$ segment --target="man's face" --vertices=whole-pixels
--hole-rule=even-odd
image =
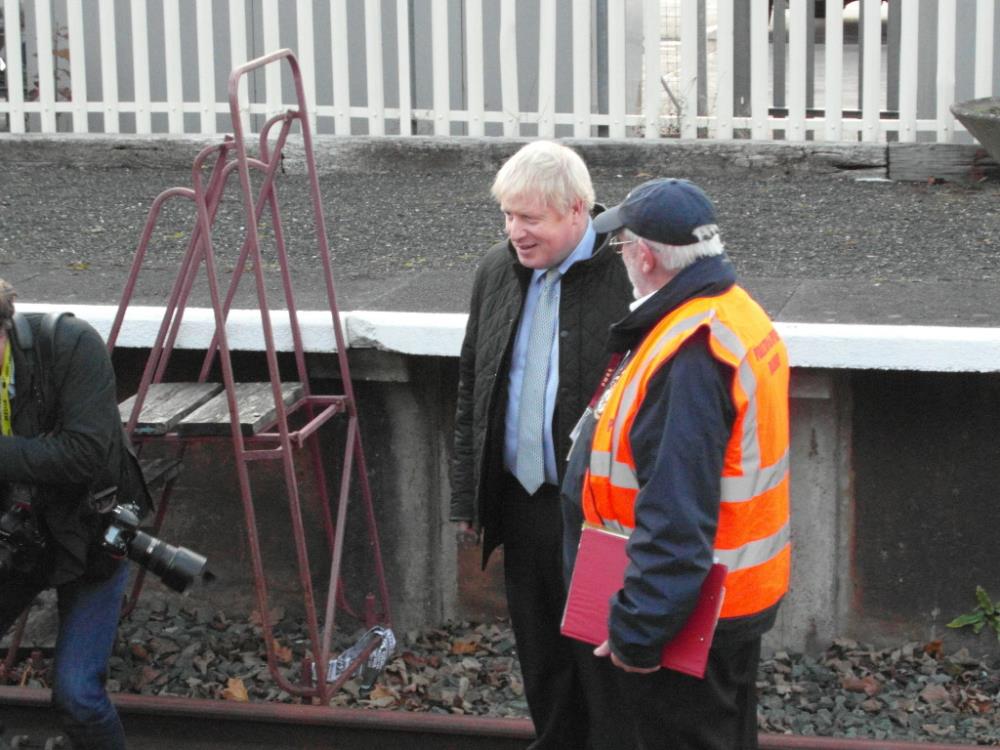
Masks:
[[[533,269],[544,269],[558,265],[571,253],[579,242],[587,225],[587,216],[582,201],[576,201],[567,212],[559,212],[535,196],[521,196],[504,199],[500,205],[505,217],[506,231],[516,251],[519,262],[524,266]]]

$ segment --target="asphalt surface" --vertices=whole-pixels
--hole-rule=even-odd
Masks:
[[[600,202],[615,204],[636,184],[653,176],[681,176],[699,183],[715,201],[724,243],[746,286],[777,320],[800,322],[999,326],[1000,316],[1000,181],[992,178],[976,184],[889,182],[877,158],[800,158],[795,148],[745,143],[625,147],[591,142],[584,150]],[[388,138],[383,144],[352,145],[350,158],[322,156],[320,180],[340,309],[465,312],[477,259],[503,232],[502,216],[488,193],[495,170],[517,144],[444,141],[444,152],[429,138],[411,144]],[[191,185],[190,163],[198,149],[194,142],[179,141],[149,149],[140,141],[27,140],[0,136],[0,275],[15,284],[23,301],[117,304],[151,203],[163,189]],[[326,306],[306,178],[291,157],[278,189],[299,308],[316,309]],[[194,221],[190,202],[176,199],[167,206],[156,226],[133,303],[157,305],[166,301]],[[233,270],[244,226],[235,180],[228,191],[213,238],[221,272]],[[260,221],[270,306],[282,307],[269,215]],[[251,280],[244,280],[237,306],[255,306]],[[200,283],[191,303],[207,305],[208,295]]]

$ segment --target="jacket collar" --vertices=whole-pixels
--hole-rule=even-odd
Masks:
[[[702,258],[682,270],[669,282],[656,292],[640,306],[611,327],[607,348],[612,352],[624,352],[634,348],[663,317],[692,298],[716,296],[730,289],[737,281],[736,273],[726,254]]]

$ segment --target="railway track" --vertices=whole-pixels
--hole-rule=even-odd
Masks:
[[[324,708],[303,705],[244,703],[141,696],[121,694],[115,696],[132,750],[346,750],[403,748],[407,750],[512,750],[525,747],[533,735],[530,723],[523,719],[499,719],[403,712]],[[0,718],[6,730],[3,738],[9,743],[17,737],[19,748],[45,748],[47,739],[54,734],[47,690],[0,687]],[[968,745],[884,741],[761,734],[761,750],[968,750]]]

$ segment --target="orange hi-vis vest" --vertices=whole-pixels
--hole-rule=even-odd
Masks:
[[[599,401],[588,472],[584,479],[582,504],[586,521],[628,533],[635,527],[634,504],[639,488],[629,435],[637,413],[644,400],[650,379],[696,331],[706,327],[711,355],[735,370],[731,393],[737,414],[725,452],[721,481],[720,512],[713,555],[728,568],[722,618],[754,615],[777,603],[787,591],[790,571],[789,482],[788,358],[786,349],[767,315],[742,288],[734,286],[720,296],[691,299],[664,317],[644,340]]]

